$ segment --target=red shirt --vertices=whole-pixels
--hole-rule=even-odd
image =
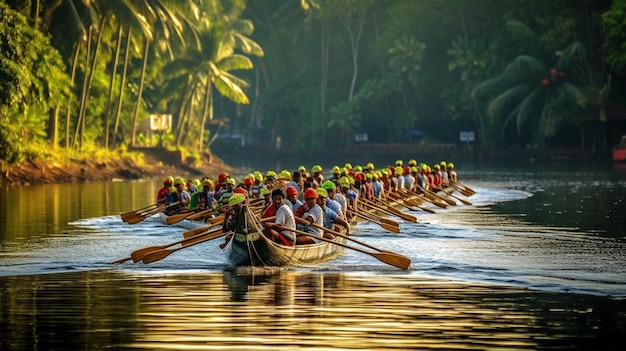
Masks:
[[[261,217],[264,218],[271,217],[276,215],[276,207],[272,204],[270,204],[263,210],[262,215]]]

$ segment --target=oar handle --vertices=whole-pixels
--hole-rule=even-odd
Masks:
[[[282,226],[277,226],[280,230],[284,230],[291,231],[295,233],[312,237],[317,239],[321,241],[325,241],[333,244],[347,248],[367,254],[372,256],[376,258],[382,262],[395,266],[404,270],[406,270],[409,268],[411,261],[410,259],[404,256],[393,254],[386,252],[370,252],[357,247],[351,246],[341,242],[325,238],[325,237],[301,231],[297,229],[293,229]]]

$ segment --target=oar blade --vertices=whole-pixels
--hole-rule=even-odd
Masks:
[[[166,218],[166,223],[169,225],[174,224],[181,221],[191,215],[193,213],[186,213],[182,214],[178,214],[169,216]]]
[[[175,251],[174,249],[162,249],[164,250],[159,250],[147,253],[142,259],[143,263],[146,264],[152,263],[161,260],[165,258]]]
[[[134,251],[130,254],[132,259],[135,263],[142,260],[146,254],[162,249],[168,246],[151,246],[153,247],[148,247],[144,248]]]
[[[408,257],[397,254],[385,252],[380,252],[376,253],[374,252],[370,252],[370,256],[371,255],[375,257],[382,262],[392,265],[401,269],[406,270],[410,267],[411,261]]]
[[[387,230],[392,232],[395,233],[400,233],[400,228],[386,223],[381,223],[380,225]]]
[[[206,232],[212,227],[210,226],[204,226],[206,227],[202,227],[194,229],[189,230],[183,233],[183,238],[186,239],[194,236],[201,233]]]

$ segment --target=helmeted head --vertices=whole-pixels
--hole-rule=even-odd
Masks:
[[[326,189],[319,187],[316,190],[319,199],[320,198],[326,198],[328,197],[328,193],[327,193]]]
[[[262,187],[260,191],[261,196],[269,196],[271,194],[271,190],[270,189],[266,187]]]
[[[242,187],[239,187],[235,189],[234,193],[239,194],[241,194],[247,197],[248,195],[248,191]]]
[[[336,190],[336,186],[334,182],[329,180],[326,180],[321,186],[321,188],[325,189],[328,192],[333,192]]]
[[[323,169],[322,168],[320,165],[314,165],[311,170],[314,173],[321,173]]]
[[[234,206],[243,203],[246,199],[245,195],[237,193],[234,193],[229,199],[229,203],[228,201],[229,206]]]
[[[305,191],[304,196],[305,201],[311,199],[316,199],[318,198],[318,194],[316,190],[312,188],[310,188]]]
[[[288,186],[286,190],[286,195],[289,196],[297,196],[298,194],[298,192],[294,186]]]

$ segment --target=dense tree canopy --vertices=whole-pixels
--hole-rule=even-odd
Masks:
[[[426,132],[428,142],[457,143],[459,131],[474,130],[482,147],[496,148],[506,144],[543,146],[547,137],[554,143],[571,143],[571,138],[560,139],[561,131],[582,128],[578,121],[581,115],[602,114],[608,104],[624,105],[626,1],[622,0],[260,0],[59,0],[22,1],[0,0],[0,122],[11,127],[0,129],[0,158],[11,163],[32,155],[33,145],[88,150],[163,143],[206,153],[221,132],[239,135],[256,147],[270,147],[278,137],[291,148],[313,150],[342,149],[355,143],[354,134],[367,134],[370,142],[401,143],[413,141],[411,130]],[[153,135],[145,125],[150,114],[172,114],[172,129]]]

